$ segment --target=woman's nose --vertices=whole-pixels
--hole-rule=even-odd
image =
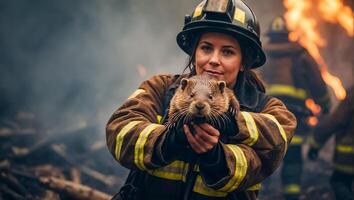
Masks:
[[[213,66],[217,66],[220,65],[220,56],[218,52],[216,50],[211,56],[209,63]]]

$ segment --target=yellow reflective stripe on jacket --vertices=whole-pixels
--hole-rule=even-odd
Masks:
[[[242,142],[250,146],[254,145],[257,141],[259,136],[258,129],[254,120],[251,114],[247,112],[241,112],[241,113],[244,118],[246,122],[246,125],[249,133],[249,137],[246,141]]]
[[[140,94],[147,91],[143,90],[145,89],[137,89],[136,91],[131,94],[128,98],[129,99],[134,98]]]
[[[235,170],[232,175],[232,176],[226,185],[217,191],[227,192],[230,192],[236,189],[244,178],[246,174],[248,166],[247,165],[247,161],[243,151],[236,145],[228,144],[225,146],[230,149],[233,154],[235,158]]]
[[[337,146],[336,144],[336,151],[343,154],[352,154],[354,153],[354,149],[353,146],[346,145],[342,145],[338,144]]]
[[[154,176],[161,178],[168,179],[168,180],[185,181],[186,179],[186,174],[188,170],[189,163],[184,162],[184,161],[177,160],[175,161],[174,161],[168,165],[161,168],[156,169],[152,170],[149,170],[148,173]]]
[[[206,196],[219,197],[223,197],[227,196],[227,194],[229,193],[225,192],[218,191],[206,186],[203,182],[201,176],[198,175],[194,185],[193,190],[194,192],[199,193]]]
[[[283,128],[278,121],[273,115],[267,114],[262,114],[267,117],[274,122],[277,126],[279,130],[281,135],[285,142],[285,149],[287,149],[287,137],[285,132]]]
[[[281,95],[294,97],[298,99],[304,100],[307,98],[307,94],[305,90],[300,88],[294,88],[296,87],[289,85],[273,84],[268,86],[266,92],[269,95]]]
[[[346,173],[350,174],[354,174],[354,167],[350,165],[345,165],[337,163],[334,163],[334,166],[336,170]]]
[[[158,123],[161,124],[162,116],[161,115],[157,115],[156,118]]]
[[[261,184],[259,183],[257,184],[256,184],[246,189],[248,191],[254,191],[262,189],[261,188]]]
[[[300,145],[304,143],[304,138],[302,136],[294,135],[291,141],[290,145]]]
[[[284,193],[289,194],[297,194],[301,192],[301,188],[300,185],[296,184],[288,184],[290,185],[286,185],[283,190]]]
[[[134,162],[139,169],[147,171],[145,170],[147,170],[144,164],[144,147],[149,135],[150,135],[151,132],[158,127],[162,125],[158,124],[150,124],[140,133],[136,143],[135,145],[134,154]]]
[[[119,133],[117,134],[116,138],[116,142],[115,155],[117,160],[121,159],[120,158],[120,154],[124,137],[131,129],[141,122],[142,121],[132,121],[123,127]]]

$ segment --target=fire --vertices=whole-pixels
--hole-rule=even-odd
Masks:
[[[318,115],[321,111],[321,107],[315,103],[313,99],[306,99],[305,104],[307,108],[309,108],[314,115]]]
[[[315,103],[313,99],[306,99],[305,104],[308,109],[313,113],[313,116],[311,116],[307,117],[307,121],[308,125],[312,126],[316,126],[318,124],[318,120],[317,116],[321,113],[321,107],[317,104]]]
[[[327,22],[334,23],[339,23],[346,31],[348,35],[352,37],[354,33],[353,32],[353,13],[350,7],[349,6],[345,6],[341,0],[336,0],[338,1],[332,0],[321,0],[319,5],[318,4],[320,13],[321,11],[321,15]]]
[[[310,54],[315,60],[321,68],[321,73],[324,80],[333,90],[338,99],[344,99],[346,95],[346,92],[340,79],[334,76],[328,72],[328,68],[320,52],[320,48],[326,46],[326,40],[321,35],[318,30],[318,22],[323,21],[331,23],[337,23],[346,30],[348,36],[353,37],[353,12],[350,7],[344,5],[342,0],[284,0],[284,5],[287,10],[285,17],[289,30],[292,30],[289,35],[289,40],[299,42],[303,47],[307,49]]]

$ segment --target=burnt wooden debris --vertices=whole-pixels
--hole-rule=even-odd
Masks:
[[[96,200],[109,200],[116,193],[123,183],[127,172],[120,168],[108,151],[105,143],[103,130],[98,130],[97,126],[84,126],[76,129],[59,131],[47,130],[37,127],[33,124],[27,125],[22,124],[18,122],[0,121],[0,200],[5,199],[31,199],[56,200],[67,199],[78,200],[89,199]]]

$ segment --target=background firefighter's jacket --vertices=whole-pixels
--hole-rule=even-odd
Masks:
[[[345,173],[350,174],[354,174],[354,86],[349,91],[346,98],[341,102],[333,113],[325,118],[315,129],[314,132],[313,140],[311,144],[313,148],[320,149],[332,135],[335,135],[335,145],[334,166],[336,170]]]
[[[107,144],[110,151],[119,163],[128,169],[145,171],[148,176],[144,179],[143,190],[144,199],[180,199],[188,171],[189,153],[188,149],[175,152],[175,158],[168,163],[164,162],[163,153],[161,147],[167,132],[165,126],[161,124],[161,117],[164,113],[164,99],[171,85],[176,84],[177,76],[168,76],[155,76],[144,82],[112,116],[108,122],[106,129]],[[199,164],[193,169],[198,173],[193,189],[192,199],[207,199],[224,198],[231,192],[245,191],[242,199],[255,199],[261,181],[270,175],[280,164],[285,154],[288,145],[293,135],[293,131],[296,125],[296,119],[286,108],[281,101],[275,98],[264,98],[264,104],[260,107],[260,113],[254,112],[251,104],[242,104],[247,92],[245,88],[244,93],[239,92],[241,107],[241,112],[236,117],[239,132],[228,138],[229,143],[219,142],[224,158],[217,163],[224,163],[221,170],[225,172],[222,177],[215,177],[214,166]],[[260,106],[259,96],[252,95],[253,102]]]
[[[327,113],[330,105],[330,99],[328,94],[327,87],[321,76],[319,68],[317,64],[304,48],[297,43],[286,41],[288,42],[270,43],[265,46],[265,50],[267,55],[267,62],[262,72],[263,77],[267,84],[267,94],[280,98],[294,114],[300,117],[307,114],[305,103],[306,99],[310,98],[314,100],[316,104],[320,105],[323,113]]]

